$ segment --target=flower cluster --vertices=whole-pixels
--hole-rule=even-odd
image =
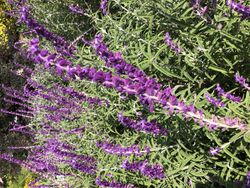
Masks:
[[[89,97],[69,87],[63,87],[58,83],[49,88],[27,77],[32,71],[21,66],[20,74],[28,78],[23,93],[19,93],[7,88],[8,97],[3,100],[22,108],[13,112],[1,110],[3,112],[32,119],[34,121],[28,126],[23,125],[19,118],[12,125],[12,130],[32,135],[32,139],[39,144],[30,150],[29,156],[26,161],[17,160],[7,155],[0,155],[3,159],[20,164],[38,173],[57,179],[61,176],[68,175],[77,178],[84,177],[75,174],[81,172],[90,176],[95,181],[97,186],[104,187],[136,187],[132,185],[127,185],[117,181],[107,181],[95,176],[105,171],[108,176],[113,177],[109,174],[110,170],[123,172],[127,170],[148,178],[152,185],[156,183],[168,184],[164,170],[164,166],[158,163],[150,164],[155,155],[147,156],[148,160],[136,161],[133,157],[140,157],[151,152],[163,150],[172,155],[168,160],[178,158],[180,152],[184,157],[186,152],[175,150],[174,154],[171,152],[176,145],[181,150],[179,139],[183,136],[177,138],[178,143],[173,146],[174,140],[165,148],[152,148],[133,145],[126,146],[116,143],[124,143],[121,141],[111,142],[107,140],[97,141],[96,145],[103,153],[93,151],[89,143],[95,143],[96,134],[92,130],[98,128],[94,123],[102,118],[98,116],[98,109],[93,113],[95,117],[80,116],[97,105],[109,104],[108,102],[94,97]],[[161,107],[161,112],[174,117],[178,112],[187,120],[193,120],[202,126],[206,125],[211,130],[218,128],[229,128],[244,129],[245,125],[240,119],[223,117],[211,115],[208,119],[205,114],[210,112],[197,109],[193,104],[189,105],[178,99],[170,87],[166,88],[153,78],[146,75],[144,71],[126,62],[120,52],[112,52],[104,42],[102,35],[96,35],[95,39],[87,43],[95,49],[97,55],[105,62],[105,66],[115,70],[107,72],[90,67],[83,67],[79,64],[75,66],[66,56],[72,57],[73,50],[64,39],[52,33],[32,18],[27,7],[23,6],[20,10],[20,21],[24,23],[33,31],[39,35],[53,42],[58,52],[54,53],[39,48],[39,40],[35,38],[28,42],[22,42],[18,44],[26,44],[28,57],[41,66],[35,67],[44,71],[44,67],[53,74],[62,77],[64,81],[87,80],[93,84],[98,84],[115,90],[130,100],[137,100],[152,112],[157,108],[156,114]],[[153,134],[151,146],[165,144],[164,137],[157,138],[158,135],[167,135],[168,131],[155,120],[149,121],[145,118],[137,117],[137,119],[126,117],[121,112],[118,116],[118,122],[125,127],[137,131]],[[98,168],[106,162],[102,160],[104,152],[109,153],[108,157],[114,157],[116,164],[126,156],[127,158],[119,168]],[[171,39],[170,34],[166,33],[164,42],[177,54],[182,53],[183,49]],[[217,90],[220,95],[234,101],[239,100],[235,96],[225,92],[221,87],[217,85]],[[225,104],[207,93],[205,97],[211,103],[219,107],[225,106]],[[193,8],[197,8],[197,12],[201,17],[208,11],[207,7],[201,8],[199,4],[201,0],[196,0]],[[68,7],[73,13],[84,15],[84,11],[77,5],[72,4]],[[141,140],[152,136],[143,134],[138,140],[138,134],[133,134],[135,142],[147,143],[149,140]],[[222,147],[209,148],[210,157],[218,155]],[[108,0],[102,0],[100,7],[104,15],[107,14],[107,8]],[[78,152],[79,139],[83,141],[80,145],[88,147],[82,149],[92,154],[86,155]],[[237,75],[236,79],[241,85],[249,87],[245,79]],[[90,133],[88,128],[82,125],[83,119],[94,125]],[[118,138],[113,131],[107,130],[104,134]],[[184,183],[192,184],[191,177],[185,177]],[[84,109],[82,102],[86,102],[91,105]],[[100,163],[90,155],[97,155]],[[72,128],[75,124],[81,122],[81,126]],[[69,145],[67,141],[76,143],[76,146]],[[78,135],[86,130],[86,136]],[[18,149],[18,147],[9,147],[6,149]],[[81,121],[70,123],[77,118]],[[246,179],[250,181],[250,176],[249,172]],[[179,116],[172,119],[179,121]],[[98,125],[107,120],[101,120]],[[203,163],[202,159],[195,161]],[[130,180],[125,175],[125,180]],[[29,149],[27,146],[22,149]],[[70,130],[66,126],[70,125]],[[197,137],[196,135],[191,141]],[[157,139],[157,143],[153,140]],[[73,174],[66,174],[68,172]]]
[[[57,122],[57,123],[65,119],[73,120],[73,119],[77,118],[77,114],[81,112],[82,112],[81,101],[79,100],[73,99],[64,95],[64,94],[59,93],[57,88],[51,88],[41,89],[37,87],[32,83],[29,83],[29,85],[26,85],[26,90],[25,88],[26,95],[27,95],[32,99],[37,99],[38,97],[46,100],[50,102],[50,104],[48,105],[36,105],[36,109],[34,109],[38,112],[42,112],[42,110],[46,110],[46,112],[45,116],[48,120],[53,122]]]
[[[46,176],[56,174],[58,175],[61,174],[58,169],[54,164],[52,164],[45,160],[41,160],[37,159],[32,160],[32,159],[25,161],[13,158],[11,155],[5,154],[0,154],[0,158],[4,160],[8,161],[12,163],[17,164],[25,168],[26,168],[35,173],[37,173],[43,176]]]
[[[68,165],[72,168],[88,174],[95,174],[96,170],[96,160],[92,157],[84,155],[80,155],[73,152],[76,149],[70,145],[60,142],[56,139],[49,139],[42,145],[34,147],[30,150],[29,155],[26,160],[20,160],[16,159],[9,155],[4,154],[0,156],[3,159],[13,163],[18,164],[36,173],[44,175],[71,175],[69,174],[60,172],[60,169],[58,168],[59,164],[64,164]]]
[[[68,47],[70,46],[69,44],[63,37],[59,36],[54,33],[50,32],[45,26],[39,23],[33,18],[31,16],[29,12],[29,8],[25,6],[22,6],[19,11],[20,16],[20,20],[23,24],[24,22],[30,30],[31,31],[36,33],[36,34],[45,38],[53,43],[53,45],[57,51],[64,55],[68,56],[72,56],[73,52],[75,51],[75,47],[71,46],[71,48]]]
[[[141,131],[146,133],[150,133],[156,135],[167,135],[167,130],[165,129],[160,125],[155,121],[157,120],[153,120],[149,122],[145,119],[139,120],[140,121],[135,121],[131,119],[128,117],[123,116],[122,112],[121,114],[120,112],[118,115],[118,120],[123,126],[131,128],[137,131]]]
[[[193,119],[201,125],[215,126],[223,128],[236,128],[241,129],[245,127],[244,123],[243,123],[237,119],[233,119],[214,116],[213,119],[207,119],[201,110],[196,109],[193,105],[185,105],[183,101],[178,101],[177,97],[172,94],[171,88],[167,88],[163,90],[159,87],[162,86],[156,82],[152,79],[146,79],[144,83],[139,82],[135,80],[128,78],[122,78],[118,76],[113,76],[111,72],[98,71],[94,68],[84,67],[84,68],[78,65],[73,67],[71,62],[62,58],[54,62],[48,62],[48,58],[53,54],[48,54],[44,57],[37,60],[37,57],[41,56],[42,50],[39,49],[36,42],[34,47],[34,42],[30,42],[29,49],[28,48],[29,56],[38,63],[42,63],[45,67],[49,64],[51,68],[56,67],[57,72],[60,76],[64,73],[66,73],[70,79],[86,79],[103,85],[109,88],[114,88],[119,92],[123,94],[134,95],[138,97],[140,101],[143,105],[149,105],[151,113],[153,110],[153,102],[157,103],[163,106],[164,109],[168,110],[171,115],[174,112],[181,113],[184,117]],[[223,93],[225,96],[229,97],[232,95]],[[37,41],[35,38],[33,41]]]
[[[96,160],[92,157],[77,154],[73,152],[74,150],[74,148],[73,147],[69,145],[58,141],[59,140],[53,139],[49,139],[45,145],[44,149],[43,147],[43,152],[45,156],[50,153],[51,154],[53,154],[56,160],[56,161],[60,161],[63,163],[68,164],[73,168],[82,172],[89,174],[95,174],[96,168]]]
[[[165,94],[160,93],[160,88],[163,86],[157,82],[154,78],[148,77],[145,73],[145,72],[134,66],[128,63],[122,58],[122,54],[119,52],[112,52],[103,41],[103,37],[100,33],[99,35],[96,35],[95,39],[90,42],[86,42],[89,44],[96,50],[96,54],[103,60],[105,61],[105,65],[109,67],[111,67],[115,69],[117,74],[126,76],[130,79],[126,79],[125,82],[126,86],[123,88],[125,92],[131,95],[136,94],[140,94],[144,91],[146,93],[142,96],[140,96],[140,101],[145,105],[149,105],[151,113],[153,110],[153,100],[158,98],[154,97],[150,97],[150,95],[156,95],[159,93],[159,95],[164,95],[168,96],[169,94],[167,89]]]
[[[14,112],[1,109],[1,112],[18,116],[26,118],[33,119],[37,113],[41,113],[44,112],[44,122],[40,123],[41,128],[40,133],[46,135],[51,134],[51,132],[60,132],[66,134],[80,134],[85,130],[85,126],[79,127],[74,128],[69,130],[55,127],[57,123],[63,120],[74,120],[78,118],[79,114],[83,110],[81,104],[85,101],[92,105],[97,105],[102,104],[102,101],[98,98],[87,97],[85,94],[75,91],[72,87],[64,87],[57,85],[52,86],[51,88],[47,88],[44,86],[31,79],[28,79],[24,89],[23,93],[14,89],[3,85],[2,87],[6,94],[7,98],[4,98],[5,101],[12,104],[19,105],[17,106],[21,107]],[[21,132],[27,134],[31,136],[35,135],[35,132],[29,128],[30,127],[14,122],[12,125],[11,131]],[[36,100],[41,98],[50,103],[48,104],[36,104],[32,107],[32,100]]]
[[[14,65],[15,69],[12,69],[11,72],[18,76],[19,78],[19,76],[25,78],[25,79],[29,79],[31,76],[33,72],[34,71],[30,68],[26,66],[20,64],[16,62],[14,62]]]
[[[18,116],[26,118],[33,118],[33,116],[28,114],[29,115],[25,114],[16,112],[9,111],[4,109],[0,109],[0,112],[3,113],[11,115]]]
[[[196,14],[201,17],[203,17],[206,12],[208,11],[208,7],[207,6],[203,7],[200,6],[201,0],[192,0],[191,3],[192,6],[195,11],[196,9]]]
[[[144,147],[144,149],[140,149],[140,147],[136,145],[133,145],[129,147],[123,147],[119,144],[120,145],[116,145],[111,143],[106,140],[107,141],[101,142],[99,141],[95,144],[99,147],[106,152],[112,154],[116,154],[120,156],[125,155],[123,156],[128,156],[132,155],[141,156],[145,154],[150,153],[150,148],[148,147]]]
[[[226,93],[222,87],[221,88],[220,84],[217,84],[216,89],[219,95],[222,96],[223,96],[228,99],[232,101],[237,103],[241,102],[241,98],[233,95],[229,93]]]
[[[228,6],[235,11],[243,15],[243,17],[249,18],[250,16],[250,7],[248,6],[244,6],[243,4],[235,2],[234,0],[227,0],[226,2],[227,6]]]
[[[100,7],[101,11],[103,15],[107,15],[108,13],[107,8],[108,4],[108,0],[101,0]]]
[[[111,182],[105,181],[100,179],[102,178],[98,177],[97,177],[95,182],[96,184],[97,185],[101,187],[114,188],[135,188],[135,186],[131,184],[128,184],[128,185],[118,182],[114,181],[114,180]]]
[[[250,86],[246,81],[246,79],[242,76],[239,75],[241,74],[237,73],[235,75],[235,81],[237,82],[243,87],[250,91]]]
[[[123,74],[127,76],[133,80],[139,83],[144,83],[149,80],[151,80],[151,84],[156,84],[156,81],[152,78],[148,78],[144,71],[143,71],[136,67],[131,64],[127,63],[122,57],[122,53],[120,52],[112,52],[112,51],[108,49],[107,45],[103,42],[103,37],[101,34],[97,34],[93,40],[89,42],[87,41],[83,41],[86,43],[90,45],[95,49],[96,53],[101,59],[105,61],[105,65],[109,67],[113,67],[117,72],[119,75]]]
[[[20,101],[29,103],[30,102],[28,98],[21,92],[10,87],[8,87],[4,85],[2,85],[3,90],[5,91],[5,95],[12,98],[20,100]]]
[[[246,179],[246,188],[250,187],[250,171],[248,171]]]
[[[125,160],[122,165],[122,169],[123,168],[130,171],[137,172],[137,170],[141,174],[150,178],[151,179],[161,179],[165,178],[165,176],[164,169],[162,165],[156,164],[152,165],[152,166],[148,164],[147,160],[142,161],[138,161],[130,163],[128,160]]]
[[[207,93],[206,92],[205,96],[208,102],[209,102],[214,105],[218,107],[225,107],[225,103],[224,103],[218,99],[212,97]]]
[[[219,147],[215,147],[217,148],[210,148],[210,149],[209,153],[213,156],[218,155],[221,150],[221,148]]]
[[[35,135],[36,133],[36,132],[32,130],[28,127],[25,125],[15,123],[11,123],[12,127],[10,130],[10,131],[19,132],[30,136],[31,137]]]
[[[84,15],[84,11],[80,6],[73,4],[71,4],[68,6],[69,10],[70,10],[74,13],[82,15]]]
[[[99,99],[101,98],[94,97],[90,97],[85,95],[84,93],[80,92],[79,92],[75,90],[71,87],[62,87],[58,85],[57,88],[59,90],[63,93],[66,94],[68,94],[70,97],[75,98],[79,100],[88,102],[88,104],[93,105],[108,105],[108,101],[104,100],[106,101]]]
[[[180,54],[182,51],[182,49],[172,41],[171,37],[168,32],[165,34],[165,42],[169,48],[170,47],[177,55]]]
[[[9,102],[7,103],[13,104],[17,106],[22,107],[22,109],[19,109],[14,112],[13,111],[9,111],[4,109],[0,109],[0,112],[7,114],[13,115],[15,116],[27,118],[32,119],[34,116],[34,108],[31,107],[27,96],[26,96],[20,92],[10,87],[8,87],[4,85],[2,85],[3,91],[5,91],[6,98],[5,96],[4,101]]]

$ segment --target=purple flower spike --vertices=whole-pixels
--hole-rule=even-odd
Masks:
[[[101,12],[102,10],[103,15],[107,15],[108,13],[107,8],[108,4],[108,0],[101,0],[100,6]]]
[[[237,73],[235,75],[235,81],[237,82],[243,87],[250,91],[250,86],[246,81],[246,79],[242,76],[239,75],[241,74]]]
[[[122,166],[120,166],[126,170],[136,172],[138,171],[141,174],[150,178],[151,179],[164,179],[165,177],[164,169],[162,165],[158,164],[156,164],[152,165],[152,166],[148,164],[147,160],[143,161],[138,161],[130,163],[128,160],[125,160],[122,164]]]
[[[210,149],[209,153],[213,156],[214,156],[218,155],[221,150],[221,148],[217,147],[215,148],[210,148]]]
[[[244,129],[245,123],[236,119],[228,121],[226,117],[222,117],[216,116],[216,118],[206,118],[202,110],[197,109],[192,105],[187,105],[182,101],[178,101],[177,97],[171,93],[172,88],[161,89],[162,86],[158,83],[153,78],[149,78],[145,75],[143,71],[127,63],[124,64],[126,68],[122,69],[129,78],[124,78],[117,75],[113,76],[111,72],[105,72],[94,68],[86,67],[81,67],[80,65],[74,66],[70,63],[65,67],[58,64],[59,71],[64,71],[66,73],[67,79],[71,79],[75,80],[77,78],[81,80],[86,79],[97,83],[109,88],[113,88],[122,94],[126,94],[132,96],[136,96],[140,101],[140,103],[146,106],[149,106],[151,113],[154,109],[154,104],[161,105],[164,109],[169,111],[169,114],[176,113],[181,113],[185,118],[190,119],[194,119],[194,121],[199,123],[201,126],[214,124],[216,127],[225,128],[229,128]],[[100,44],[96,41],[102,40],[101,36],[89,43],[97,50],[97,54],[101,54],[102,59],[109,59],[106,54],[110,53],[107,49],[106,45]],[[240,101],[240,98],[236,98],[230,94],[226,93],[219,87],[220,94],[224,94],[227,98]],[[117,62],[123,62],[122,58],[119,61],[112,62],[111,60],[106,61],[107,67],[110,62],[114,68],[118,66]],[[34,61],[37,55],[42,51],[40,49],[34,54],[30,54]],[[145,123],[140,122],[141,126],[145,127]],[[112,57],[115,54],[111,51]],[[101,51],[96,49],[103,49],[105,50]],[[45,61],[37,63],[45,63]],[[55,66],[51,67],[55,69]],[[153,133],[158,135],[159,133]],[[115,55],[116,57],[120,55]]]
[[[149,122],[145,120],[147,119],[138,120],[140,121],[135,121],[131,119],[128,117],[123,116],[123,115],[121,112],[118,116],[118,120],[123,126],[131,128],[137,131],[141,131],[146,133],[150,133],[156,135],[167,135],[167,130],[165,129],[154,120],[153,120]]]
[[[192,0],[191,3],[191,4],[193,8],[197,8],[200,4],[201,0]]]
[[[103,42],[103,36],[100,34],[99,34],[95,36],[95,38],[91,41],[86,43],[92,46],[95,50],[97,55],[103,60],[105,61],[105,65],[109,67],[113,67],[116,70],[119,75],[123,74],[128,76],[129,78],[133,79],[133,81],[145,83],[146,80],[147,82],[147,76],[143,71],[132,65],[126,62],[122,57],[122,56],[121,52],[112,52],[112,51],[108,49],[107,45]],[[156,83],[156,81],[153,82]]]
[[[0,154],[0,158],[5,160],[11,163],[17,164],[25,168],[26,168],[35,173],[41,174],[43,175],[48,174],[53,175],[57,174],[57,175],[61,174],[58,170],[58,168],[52,164],[48,163],[50,162],[46,162],[43,160],[29,160],[25,161],[13,158],[12,156],[5,154]]]
[[[222,96],[223,96],[232,101],[237,103],[241,102],[241,98],[239,97],[237,97],[229,93],[226,93],[223,88],[220,88],[222,87],[218,84],[217,83],[216,89],[219,95]]]
[[[248,18],[250,18],[250,7],[248,6],[244,6],[243,4],[235,2],[234,0],[227,0],[226,3],[227,7],[228,6],[235,11],[243,15],[243,17]]]
[[[68,56],[73,56],[73,52],[75,51],[75,46],[70,46],[68,41],[66,41],[63,37],[59,36],[54,33],[50,32],[46,27],[39,23],[33,18],[32,18],[28,7],[22,6],[21,8],[20,6],[19,15],[20,19],[19,21],[27,25],[28,28],[33,32],[34,32],[40,36],[41,36],[52,42],[55,47],[56,50],[62,54]],[[37,49],[35,48],[34,48],[33,51]]]
[[[165,37],[165,42],[169,48],[170,47],[177,55],[180,53],[181,53],[182,49],[173,42],[168,32],[167,34],[166,32]]]
[[[208,102],[218,107],[225,107],[225,104],[218,99],[212,97],[207,93],[206,92],[205,96]]]
[[[135,145],[133,145],[129,147],[122,147],[120,144],[118,145],[113,144],[107,141],[103,141],[105,142],[97,142],[96,145],[106,152],[112,154],[116,154],[122,156],[122,155],[127,156],[134,155],[139,156],[143,156],[141,155],[150,153],[150,148],[148,147],[144,147],[144,148],[142,151],[139,146]]]
[[[102,182],[100,178],[101,177],[97,177],[95,182],[97,183],[95,184],[101,187],[114,188],[135,188],[135,186],[131,184],[128,184],[128,185],[118,182],[114,181],[110,182],[102,180]]]
[[[204,7],[200,7],[197,11],[197,15],[201,17],[203,17],[208,11],[208,7],[206,6]]]
[[[208,8],[207,6],[203,7],[200,6],[200,4],[201,0],[192,0],[191,3],[193,10],[195,10],[196,14],[201,17],[203,17],[205,14],[206,12],[207,14]]]
[[[70,10],[74,13],[82,15],[84,15],[84,11],[85,10],[81,9],[81,7],[77,5],[72,4],[68,6]]]
[[[246,188],[250,188],[250,171],[248,171],[246,178]]]

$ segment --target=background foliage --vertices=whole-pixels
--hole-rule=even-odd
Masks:
[[[120,51],[128,62],[138,67],[164,85],[173,87],[176,95],[187,104],[193,104],[199,109],[203,109],[206,115],[211,117],[212,114],[229,117],[238,117],[245,121],[249,130],[250,118],[249,108],[250,100],[250,93],[239,86],[234,80],[234,75],[237,71],[249,80],[250,70],[249,66],[250,44],[245,41],[250,41],[250,26],[249,19],[242,19],[240,15],[232,11],[224,2],[202,1],[202,6],[209,6],[209,11],[203,17],[199,17],[192,8],[189,1],[161,0],[154,2],[147,0],[109,0],[109,15],[103,16],[97,9],[99,2],[65,1],[28,1],[35,18],[46,26],[49,30],[65,37],[71,41],[85,32],[85,37],[91,39],[95,33],[102,33],[106,43],[111,51]],[[250,162],[250,151],[249,132],[234,130],[219,130],[211,131],[206,128],[202,128],[191,120],[186,120],[178,114],[170,115],[158,105],[152,114],[147,107],[143,107],[135,97],[124,97],[113,89],[108,89],[89,81],[80,81],[68,82],[37,66],[32,78],[53,89],[53,83],[72,87],[88,96],[101,98],[109,102],[109,106],[98,106],[92,107],[86,103],[81,104],[84,110],[80,115],[79,119],[73,121],[65,120],[55,125],[57,128],[62,127],[68,129],[77,128],[84,124],[87,128],[82,136],[57,134],[61,141],[74,145],[76,153],[93,156],[98,160],[97,176],[104,177],[126,183],[131,183],[141,187],[234,187],[243,186]],[[142,146],[149,146],[155,151],[139,159],[147,159],[151,163],[158,163],[163,164],[167,177],[163,180],[151,180],[135,173],[127,172],[119,166],[125,158],[105,153],[96,146],[96,141],[107,139],[117,144],[128,146],[136,143]],[[165,136],[155,136],[126,129],[117,122],[117,115],[122,111],[127,116],[136,119],[139,112],[149,120],[156,119],[165,128],[169,130],[169,134]],[[70,59],[75,65],[90,66],[102,70],[116,72],[111,68],[107,68],[103,61],[99,59],[92,48],[82,43],[78,43],[76,59]],[[214,85],[219,82],[227,91],[231,91],[244,99],[238,104],[223,98],[226,108],[218,108],[211,105],[203,95],[208,92],[215,96]],[[78,178],[65,177],[61,182],[68,182],[71,187],[95,187],[95,178],[84,173],[76,172],[65,166],[61,166],[61,170],[77,174]],[[173,39],[183,50],[178,56],[164,43],[164,35],[168,31]],[[69,11],[67,6],[72,3],[77,4],[86,10],[85,16],[76,15]],[[41,112],[29,125],[33,130],[39,131],[38,123],[43,122],[45,112]],[[210,146],[223,148],[217,156],[209,155]],[[42,144],[52,136],[36,135],[37,144]],[[54,51],[49,42],[43,40],[43,48]],[[46,100],[38,102],[48,104]],[[47,179],[41,183],[49,183]]]
[[[10,52],[11,47],[14,43],[16,35],[15,30],[14,24],[15,20],[11,17],[5,14],[6,11],[10,11],[11,10],[11,6],[4,0],[1,0],[0,3],[0,56],[1,60],[4,56],[7,56]]]

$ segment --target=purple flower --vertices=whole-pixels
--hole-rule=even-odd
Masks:
[[[121,114],[120,112],[118,115],[118,120],[123,126],[131,128],[137,131],[140,131],[153,134],[156,135],[167,135],[167,130],[165,129],[159,124],[158,124],[155,119],[149,122],[145,120],[147,119],[142,119],[138,121],[135,121],[131,119],[128,117],[123,116],[122,112]]]
[[[27,114],[14,112],[2,109],[0,109],[0,113],[3,113],[11,115],[18,116],[31,119],[34,117],[32,115],[34,114]]]
[[[29,12],[29,8],[24,6],[20,8],[19,13],[20,21],[25,24],[26,24],[29,29],[34,32],[40,36],[41,36],[52,42],[56,50],[62,54],[68,56],[72,56],[73,52],[75,51],[75,47],[74,46],[70,46],[68,42],[62,37],[55,34],[51,32],[41,24],[37,22],[34,18],[32,18]],[[35,46],[30,50],[34,53],[35,49],[36,50]]]
[[[144,154],[146,154],[150,153],[150,148],[148,147],[144,147],[143,151],[139,146],[135,145],[133,145],[129,147],[123,147],[119,144],[120,145],[116,145],[111,143],[106,140],[107,141],[101,142],[97,142],[96,145],[106,152],[112,154],[116,154],[120,156],[125,155],[123,156],[128,156],[132,155],[141,156]]]
[[[88,163],[84,161],[81,161],[73,159],[71,163],[72,167],[73,168],[82,172],[93,175],[96,174],[96,166]]]
[[[52,175],[55,174],[61,174],[56,166],[47,162],[40,160],[29,160],[25,161],[13,158],[12,156],[5,154],[0,154],[0,158],[12,163],[17,164],[25,168],[26,168],[35,173],[41,174],[43,175],[48,174]]]
[[[95,184],[101,187],[116,188],[135,188],[135,186],[131,184],[128,184],[128,185],[118,182],[114,181],[114,180],[110,182],[106,181],[100,179],[100,177],[97,177],[95,182],[97,183]]]
[[[246,181],[246,188],[250,188],[250,171],[247,172]]]
[[[208,119],[205,116],[202,110],[199,110],[194,107],[194,105],[185,105],[183,101],[178,101],[177,97],[171,93],[171,88],[169,88],[162,90],[161,85],[157,83],[154,79],[145,77],[137,71],[136,72],[141,76],[134,78],[131,76],[128,78],[124,78],[117,76],[113,76],[111,72],[107,72],[99,71],[93,68],[85,67],[84,68],[79,65],[74,67],[70,64],[66,69],[62,69],[70,79],[74,79],[78,78],[82,80],[83,79],[94,81],[99,84],[101,84],[109,88],[114,88],[119,92],[123,94],[127,94],[133,96],[137,96],[142,104],[149,107],[151,112],[153,112],[154,103],[161,105],[164,109],[169,110],[169,114],[176,113],[181,113],[185,118],[190,119],[194,119],[194,121],[199,123],[201,126],[213,124],[221,128],[233,128],[242,129],[244,124],[244,123],[237,120],[229,122],[232,124],[227,124],[227,118],[216,116],[216,118]],[[220,87],[219,94],[224,94],[228,98],[236,100],[231,94],[226,94]],[[134,69],[137,70],[137,68]]]
[[[200,7],[197,11],[197,15],[201,17],[203,17],[208,11],[208,7],[206,6],[204,7]]]
[[[96,170],[96,160],[93,158],[89,156],[84,155],[80,155],[73,152],[74,148],[70,145],[66,144],[55,139],[49,139],[42,148],[42,151],[36,151],[38,155],[38,153],[43,152],[44,155],[41,157],[45,157],[48,153],[52,154],[54,159],[59,162],[62,163],[70,165],[72,168],[88,174],[95,174]],[[34,152],[30,154],[31,157],[35,157]]]
[[[27,126],[15,123],[11,123],[12,127],[13,128],[9,129],[11,131],[18,132],[29,135],[30,137],[34,137],[34,136],[36,132],[32,130]]]
[[[218,155],[221,150],[221,148],[217,147],[215,148],[210,148],[210,149],[209,153],[213,156]]]
[[[238,103],[241,102],[241,98],[239,97],[237,97],[229,93],[226,93],[223,88],[220,88],[222,87],[218,84],[217,83],[216,89],[219,95],[222,96],[223,96],[234,102]]]
[[[105,63],[106,66],[115,68],[118,74],[124,74],[126,75],[134,81],[140,82],[144,82],[147,80],[147,76],[146,75],[143,71],[132,65],[128,63],[122,58],[122,54],[119,52],[113,52],[109,50],[107,46],[103,41],[103,36],[100,34],[99,34],[95,36],[95,38],[91,41],[86,43],[89,44],[96,50],[96,53],[103,61],[104,59]]]
[[[234,0],[227,0],[226,3],[227,7],[228,6],[235,11],[243,15],[243,17],[248,18],[250,18],[250,7],[248,6],[244,6],[243,4],[235,2]]]
[[[72,4],[71,4],[68,6],[70,10],[74,13],[81,14],[79,15],[84,15],[84,11],[80,6]]]
[[[150,178],[151,179],[164,179],[165,177],[164,169],[162,165],[158,164],[150,165],[148,164],[147,160],[143,161],[138,161],[130,163],[128,160],[126,160],[122,163],[121,167],[125,169],[126,170],[136,172],[138,171],[141,174]]]
[[[201,17],[203,17],[206,12],[207,14],[208,8],[207,6],[203,7],[201,7],[200,2],[201,4],[201,0],[192,0],[191,3],[192,6],[194,10],[195,10],[197,15]]]
[[[63,132],[66,134],[77,134],[82,132],[85,131],[85,127],[86,128],[84,125],[83,127],[71,129],[71,130]]]
[[[101,0],[100,6],[101,12],[102,10],[103,15],[107,15],[108,14],[107,9],[108,4],[108,0]]]
[[[5,93],[5,95],[14,99],[21,100],[19,101],[30,103],[30,102],[27,96],[24,96],[24,93],[21,93],[21,92],[10,87],[8,87],[4,85],[0,86],[2,87]]]
[[[206,92],[205,96],[208,102],[209,102],[214,105],[218,107],[225,107],[225,104],[218,99],[212,97],[207,93]]]
[[[165,34],[165,42],[169,48],[170,47],[173,51],[175,51],[176,54],[179,55],[177,54],[181,53],[182,49],[177,45],[173,42],[168,32]]]
[[[64,94],[66,94],[73,98],[74,98],[84,101],[88,102],[91,105],[101,105],[108,104],[108,101],[105,101],[100,99],[96,97],[89,97],[84,94],[85,93],[78,92],[71,87],[63,87],[57,86],[58,91],[59,90]]]
[[[236,73],[235,76],[235,81],[237,82],[243,87],[250,91],[250,86],[249,85],[246,81],[246,80],[242,75],[241,77],[239,73]]]
[[[191,3],[191,4],[193,8],[197,8],[200,4],[201,0],[192,0]]]
[[[56,70],[58,74],[62,74],[63,72],[68,71],[72,64],[71,62],[64,59],[59,59],[55,65],[55,70]]]
[[[26,110],[30,110],[31,113],[34,109],[35,108],[30,107],[30,105],[22,103],[23,102],[19,102],[15,100],[11,99],[4,98],[4,101],[10,103],[10,104],[14,104],[22,107],[28,109]]]
[[[29,43],[28,51],[30,55],[36,55],[37,53],[38,51],[39,53],[39,48],[38,43],[39,45],[39,39],[37,38],[33,38]]]

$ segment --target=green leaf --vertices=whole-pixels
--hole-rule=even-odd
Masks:
[[[190,171],[190,175],[191,174],[197,177],[203,177],[207,175],[207,172],[200,172]]]
[[[232,143],[233,142],[234,142],[240,138],[241,138],[244,133],[243,131],[239,133],[233,136],[233,137],[228,141]]]
[[[231,35],[222,31],[220,33],[224,36],[228,37],[229,38],[238,42],[243,42],[241,40],[235,37],[234,37]]]
[[[246,142],[250,143],[250,131],[247,131],[244,135],[244,139]]]
[[[153,62],[153,66],[159,71],[165,75],[169,77],[174,77],[180,79],[184,81],[186,81],[186,79],[182,77],[170,72],[170,71],[165,68],[160,67],[158,64],[154,63]]]
[[[212,65],[208,67],[210,69],[221,73],[225,75],[227,75],[228,72],[226,70],[219,67],[217,67]]]

